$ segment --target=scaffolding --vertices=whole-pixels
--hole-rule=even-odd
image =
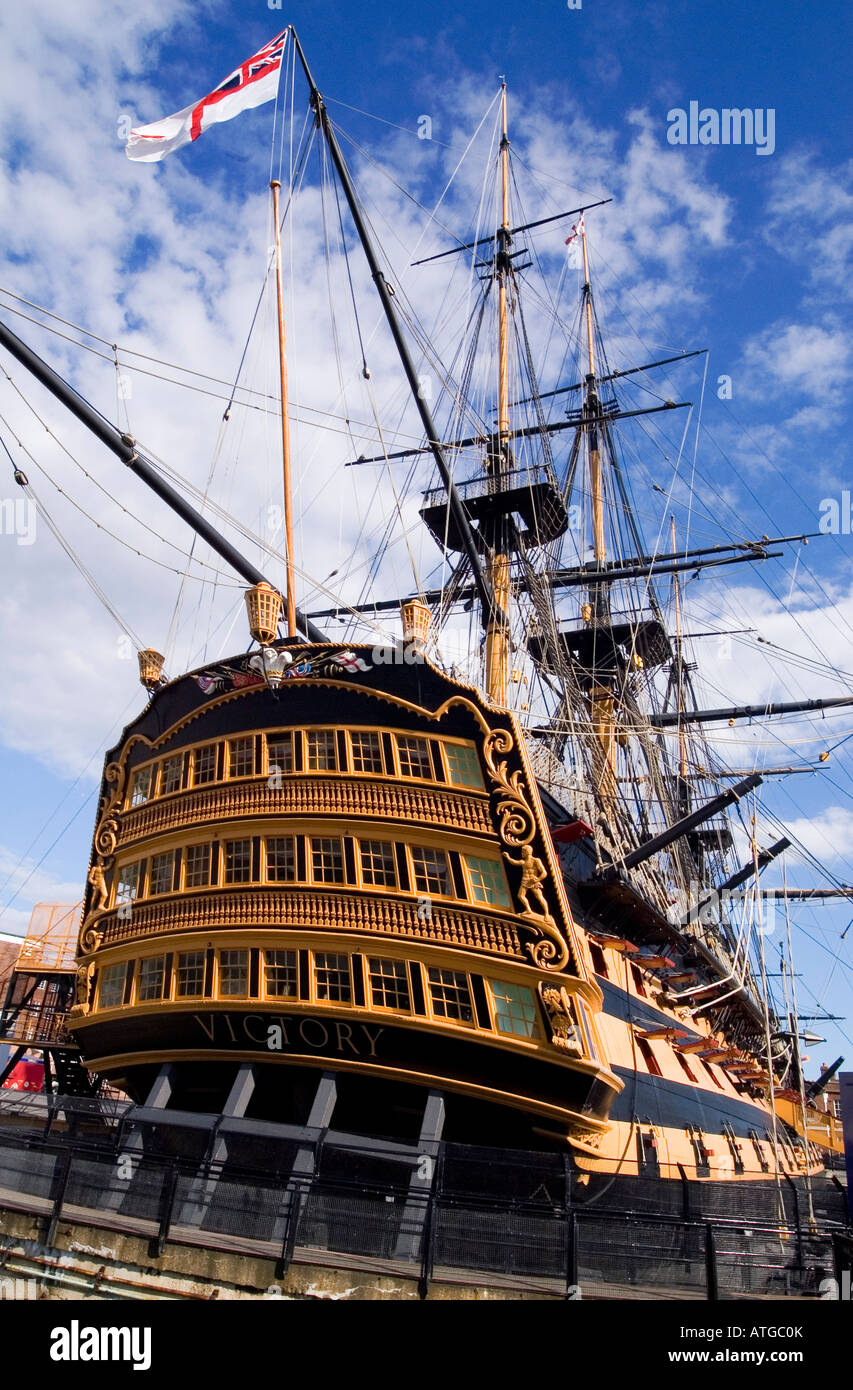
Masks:
[[[29,925],[10,976],[0,1017],[0,1042],[12,1045],[11,1056],[0,1069],[0,1087],[6,1084],[16,1065],[30,1053],[42,1053],[46,1090],[53,1090],[53,1074],[64,1089],[91,1088],[79,1065],[77,1048],[67,1037],[66,1022],[75,997],[76,981],[75,953],[81,905],[39,903],[33,908]]]
[[[77,932],[82,903],[70,905],[39,903],[33,907],[26,936],[23,941],[14,970],[22,972],[51,972],[74,973]]]

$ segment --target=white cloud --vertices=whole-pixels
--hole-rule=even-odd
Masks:
[[[833,805],[816,814],[786,820],[786,831],[812,855],[821,862],[849,861],[853,854],[853,811],[846,807]]]
[[[803,409],[812,409],[805,402],[812,402],[824,407],[838,402],[853,373],[853,357],[848,332],[830,319],[821,324],[792,321],[778,321],[746,341],[743,353],[743,386],[753,394],[803,402]],[[789,428],[793,424],[800,426],[805,422],[801,410],[788,421]],[[824,410],[823,422],[831,423]]]
[[[765,236],[775,251],[796,265],[809,284],[832,304],[850,296],[853,283],[853,160],[833,166],[822,165],[814,151],[800,149],[784,155],[775,162],[768,205],[770,220]]]

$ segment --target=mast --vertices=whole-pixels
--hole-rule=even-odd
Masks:
[[[676,629],[676,711],[681,714],[683,706],[684,666],[681,610],[680,585],[677,574],[673,575],[673,583]],[[679,760],[678,798],[683,810],[688,810],[689,792],[687,781],[688,771],[687,736],[684,724],[680,721],[678,726]],[[672,550],[676,551],[676,529],[674,516],[671,516]]]
[[[606,557],[600,423],[601,413],[596,387],[593,313],[585,219],[582,213],[580,224],[584,277],[583,291],[587,334],[588,372],[586,378],[586,399],[585,406],[594,557],[599,568],[604,565]],[[612,688],[593,675],[590,702],[592,724],[603,754],[603,766],[599,791],[605,805],[610,806],[615,801],[616,789],[614,701]],[[590,603],[583,608],[583,617],[593,628],[608,619],[609,602],[603,586],[595,585],[590,588]]]
[[[271,180],[270,185],[272,191],[275,229],[276,273],[278,319],[283,477],[283,490],[286,554],[286,608],[288,637],[297,636],[294,579],[294,558],[289,411],[283,289],[279,202],[280,180]]]
[[[500,149],[502,205],[502,221],[497,236],[496,266],[498,283],[499,346],[498,359],[498,449],[492,464],[496,487],[500,486],[500,477],[508,471],[509,457],[509,364],[507,283],[511,267],[509,256],[510,241],[507,100],[505,79],[501,86],[501,124],[502,132]],[[488,557],[487,577],[496,601],[486,629],[486,688],[490,699],[496,704],[505,705],[507,696],[508,656],[508,623],[507,614],[510,592],[510,559],[505,547],[505,522],[499,522],[494,545]]]
[[[601,564],[606,560],[604,526],[602,473],[599,432],[595,418],[588,429],[590,487],[593,515],[593,538],[595,560]],[[587,386],[587,400],[594,418],[598,413],[598,401],[596,388],[591,286],[590,280],[585,220],[582,214],[580,226],[584,274],[584,284],[583,288],[587,334],[588,365]]]

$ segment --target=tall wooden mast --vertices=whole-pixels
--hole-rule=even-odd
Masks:
[[[606,558],[604,523],[602,469],[600,447],[600,437],[597,423],[593,423],[588,432],[590,487],[592,512],[594,553],[596,561],[602,564]],[[584,275],[584,289],[588,358],[587,395],[588,403],[596,405],[596,415],[598,402],[595,386],[595,361],[591,290],[585,220],[582,214],[580,225]]]
[[[676,573],[673,578],[676,630],[676,669],[677,673],[676,690],[676,707],[680,714],[683,706],[683,692],[684,660],[683,656],[680,588],[678,576]],[[678,733],[679,745],[679,775],[684,783],[688,775],[687,738],[685,724],[679,723]],[[676,535],[675,518],[671,517],[672,551],[676,551]]]
[[[601,410],[597,391],[593,313],[585,219],[582,213],[580,224],[584,277],[583,290],[587,336],[587,364],[585,412],[594,557],[599,569],[603,569],[606,558],[603,482],[601,451]],[[603,763],[599,789],[603,801],[609,805],[614,801],[616,793],[615,746],[615,712],[613,691],[610,685],[596,678],[594,672],[590,700],[593,727],[603,755]],[[603,586],[595,584],[590,592],[590,601],[584,610],[584,617],[594,627],[609,622],[609,603],[604,599]]]
[[[286,343],[285,334],[279,199],[280,181],[272,180],[270,184],[273,196],[276,263],[280,376],[283,482],[286,558],[286,610],[288,637],[297,636],[294,578],[294,555],[289,414]]]
[[[511,238],[509,212],[509,151],[506,86],[505,80],[501,88],[501,141],[500,150],[502,205],[502,220],[497,236],[496,266],[498,285],[499,344],[498,349],[498,432],[496,456],[492,464],[497,480],[509,467],[509,358],[507,284],[511,268],[508,250]],[[486,686],[489,697],[494,703],[505,705],[507,697],[508,655],[508,608],[510,593],[510,559],[505,547],[505,538],[499,530],[495,536],[495,545],[489,557],[487,575],[494,595],[495,605],[486,629]]]

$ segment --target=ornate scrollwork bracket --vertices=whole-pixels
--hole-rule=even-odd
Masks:
[[[99,948],[103,939],[103,933],[99,926],[101,918],[106,914],[102,912],[90,916],[84,924],[80,938],[80,950],[87,954],[96,952]]]
[[[498,762],[495,755],[499,753],[509,753],[514,746],[511,734],[504,729],[493,729],[486,735],[483,745],[483,754],[491,778],[498,792],[497,811],[499,819],[499,832],[504,843],[513,847],[528,845],[535,835],[536,826],[534,817],[523,788],[523,775],[519,770],[509,775],[506,758]]]
[[[542,861],[533,854],[531,843],[536,833],[536,820],[525,791],[523,772],[519,770],[509,774],[507,759],[496,756],[511,752],[514,747],[512,735],[506,730],[498,728],[490,731],[483,741],[483,755],[497,798],[498,831],[504,845],[520,849],[521,858],[513,858],[504,851],[505,862],[521,870],[521,881],[517,894],[520,919],[540,938],[527,946],[531,956],[538,969],[561,970],[569,960],[568,946],[555,921],[542,886],[547,879],[547,871]]]
[[[124,791],[126,775],[126,760],[130,745],[128,744],[122,752],[120,761],[107,764],[104,773],[104,778],[109,787],[105,800],[102,815],[106,815],[119,805]]]
[[[93,842],[97,858],[88,875],[89,892],[86,915],[81,933],[81,945],[85,949],[95,949],[84,945],[87,939],[91,940],[92,922],[105,911],[108,895],[105,873],[112,866],[121,826],[121,813],[119,809],[126,783],[126,759],[129,748],[128,744],[122,752],[120,761],[108,763],[103,776],[107,787]]]

